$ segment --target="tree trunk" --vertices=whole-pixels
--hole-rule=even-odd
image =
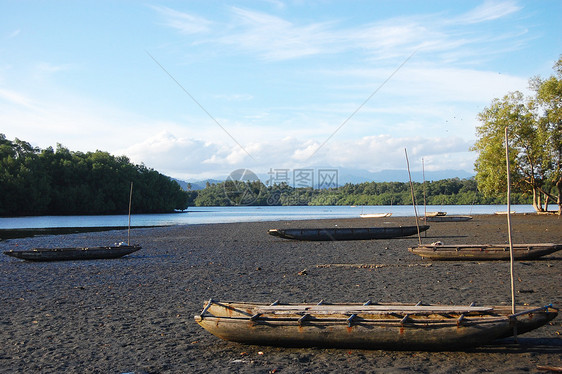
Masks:
[[[541,193],[535,186],[532,186],[533,196],[533,206],[536,212],[543,212],[542,202],[541,198],[542,194]]]
[[[558,194],[556,197],[556,202],[558,205],[558,215],[561,216],[562,216],[562,179],[558,179],[558,181],[556,181],[556,189],[558,190]]]

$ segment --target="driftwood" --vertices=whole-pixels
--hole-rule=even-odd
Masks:
[[[562,367],[558,366],[559,367],[551,366],[538,365],[537,368],[538,370],[545,371],[558,372],[562,372]]]
[[[421,264],[416,263],[412,264],[319,264],[315,266],[318,268],[329,268],[333,267],[352,268],[362,268],[375,269],[387,267],[415,267],[419,266],[424,267],[431,267],[432,265],[431,263],[427,263]]]

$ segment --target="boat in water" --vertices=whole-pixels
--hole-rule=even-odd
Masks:
[[[466,349],[488,344],[497,339],[513,336],[515,327],[517,334],[522,334],[545,325],[557,316],[559,310],[551,305],[540,307],[529,307],[523,311],[513,314],[508,306],[477,306],[405,304],[392,303],[386,304],[375,304],[368,302],[364,304],[297,304],[233,302],[221,302],[210,299],[204,306],[202,312],[194,317],[196,322],[210,333],[222,339],[247,344],[298,347],[324,347],[403,350],[453,350]]]

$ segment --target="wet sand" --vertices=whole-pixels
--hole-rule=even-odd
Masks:
[[[418,244],[417,237],[383,240],[335,242],[299,242],[272,237],[266,233],[269,228],[307,227],[359,227],[416,224],[412,217],[392,217],[367,219],[291,221],[180,226],[132,230],[132,242],[141,244],[144,249],[122,259],[74,262],[30,263],[0,255],[0,372],[83,373],[303,373],[307,372],[376,373],[472,373],[491,372],[534,373],[541,366],[562,367],[562,315],[549,325],[521,336],[517,345],[510,339],[468,351],[436,352],[416,352],[251,346],[223,341],[209,334],[194,322],[193,316],[201,311],[203,303],[207,299],[256,301],[315,302],[323,299],[328,302],[397,301],[449,304],[510,305],[509,262],[430,262],[408,252],[406,247]],[[535,261],[516,261],[517,305],[562,305],[562,251]],[[506,216],[474,216],[473,220],[465,222],[435,222],[422,237],[422,242],[467,243],[506,243]],[[84,246],[107,245],[126,240],[127,232],[122,230],[5,240],[0,242],[0,250],[25,249],[37,246]],[[514,243],[549,242],[562,243],[562,220],[554,216],[517,215],[512,218]]]

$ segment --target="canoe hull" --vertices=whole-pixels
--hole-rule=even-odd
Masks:
[[[119,258],[142,249],[140,245],[123,245],[121,246],[93,247],[73,248],[38,248],[26,251],[16,251],[12,250],[3,252],[4,254],[13,257],[24,260],[37,262],[58,261],[88,260],[105,259],[112,259]]]
[[[347,314],[340,310],[334,313],[310,312],[307,318],[302,321],[305,312],[265,313],[256,317],[256,310],[260,310],[256,304],[232,303],[214,303],[195,319],[204,329],[216,336],[225,340],[248,344],[296,347],[326,347],[403,350],[452,350],[465,349],[487,344],[496,339],[512,336],[515,323],[519,334],[538,328],[556,317],[558,311],[554,308],[546,307],[515,319],[509,317],[509,311],[504,307],[491,307],[492,310],[484,312],[468,312],[461,318],[461,312],[439,313],[407,311],[400,313],[399,311],[387,312],[363,310],[355,314],[351,308]]]
[[[500,244],[502,245],[425,245],[407,248],[412,253],[420,256],[423,258],[432,260],[471,261],[510,260],[510,252],[509,245]],[[514,259],[519,260],[534,260],[562,249],[562,244],[544,243],[538,244],[514,244]]]
[[[384,218],[392,216],[392,213],[366,213],[364,214],[360,214],[360,217],[363,218]]]
[[[459,222],[468,221],[472,219],[472,217],[470,216],[448,216],[444,215],[446,216],[432,216],[422,217],[423,220],[424,218],[426,222]]]
[[[383,227],[361,228],[331,228],[309,229],[272,229],[267,232],[271,235],[286,239],[290,239],[308,241],[334,241],[357,240],[388,239],[414,235],[418,233],[418,226],[399,226],[397,227]],[[426,225],[419,225],[419,231],[424,232],[430,228]]]

